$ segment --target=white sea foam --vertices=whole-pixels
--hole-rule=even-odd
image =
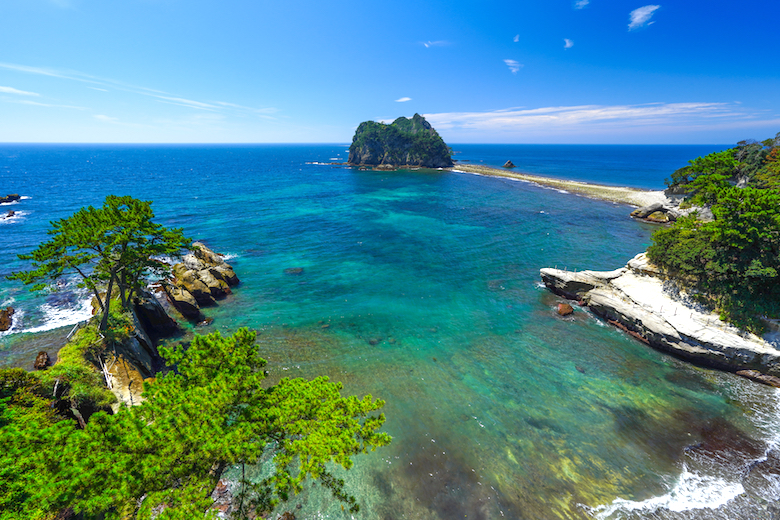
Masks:
[[[9,217],[0,213],[0,224],[9,224],[17,222],[30,213],[23,211],[15,211],[14,215]]]
[[[47,303],[40,306],[44,316],[41,324],[33,328],[18,330],[14,332],[36,333],[51,330],[70,325],[72,325],[91,318],[92,314],[91,299],[87,298],[79,302],[78,305],[65,307],[61,306],[54,306]],[[23,323],[21,319],[18,322]],[[15,313],[14,318],[17,318]]]
[[[223,260],[226,261],[234,259],[238,257],[239,255],[235,253],[226,253],[221,255]]]
[[[600,506],[591,510],[599,520],[611,519],[615,513],[638,513],[642,515],[650,515],[662,510],[677,512],[705,509],[716,509],[726,504],[744,492],[744,488],[740,482],[730,482],[720,478],[698,474],[688,470],[684,465],[682,473],[668,493],[641,501],[633,501],[620,498],[614,500],[612,504]]]

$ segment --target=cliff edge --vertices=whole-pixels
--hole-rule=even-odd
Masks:
[[[372,121],[363,122],[358,126],[349,150],[348,164],[359,166],[392,167],[411,166],[431,168],[441,168],[454,166],[449,149],[437,132],[422,116],[416,114],[410,119],[401,116],[389,125]]]
[[[623,268],[608,272],[592,271],[572,272],[548,268],[540,269],[541,278],[548,289],[565,298],[578,300],[594,313],[652,347],[696,363],[733,372],[752,370],[772,376],[780,376],[780,343],[777,332],[767,334],[762,337],[740,330],[721,321],[718,314],[696,303],[672,281],[667,279],[661,271],[647,260],[644,252],[635,257]]]

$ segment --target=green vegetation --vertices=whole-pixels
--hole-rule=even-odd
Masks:
[[[761,332],[764,326],[761,317],[780,317],[780,185],[780,132],[775,138],[759,142],[741,141],[737,147],[690,161],[689,165],[675,172],[669,184],[671,188],[684,191],[690,204],[710,206],[715,219],[707,222],[698,220],[695,215],[681,218],[671,227],[658,230],[653,236],[653,243],[648,250],[649,259],[698,291],[698,297],[714,305],[720,310],[721,318],[754,332]]]
[[[369,121],[360,124],[353,138],[348,161],[350,164],[389,165],[396,166],[413,165],[425,167],[452,167],[451,152],[437,132],[421,115],[415,114],[412,119],[399,117],[390,125]]]
[[[168,229],[151,221],[154,217],[150,201],[142,201],[126,196],[121,197],[110,195],[106,199],[102,208],[82,208],[70,217],[52,223],[53,228],[48,233],[53,237],[29,254],[19,255],[22,260],[32,260],[33,269],[15,273],[8,277],[33,285],[33,290],[45,289],[46,285],[65,275],[75,274],[81,278],[81,286],[89,288],[95,297],[103,317],[100,325],[101,331],[106,329],[109,315],[107,311],[108,301],[117,287],[123,309],[127,308],[144,275],[151,272],[164,273],[168,267],[154,258],[160,255],[174,255],[189,247],[190,241],[183,236],[181,229]],[[106,293],[101,295],[100,290],[107,285]]]
[[[210,495],[225,468],[234,464],[257,464],[264,453],[273,452],[274,472],[262,482],[244,482],[239,519],[265,513],[301,489],[305,479],[312,477],[328,488],[354,512],[359,509],[355,499],[345,492],[343,483],[327,470],[332,463],[350,469],[353,456],[390,443],[389,435],[378,432],[385,416],[372,414],[384,405],[379,399],[340,396],[341,385],[320,377],[313,380],[285,379],[274,385],[264,385],[266,361],[260,357],[253,332],[242,328],[231,337],[223,337],[218,333],[196,337],[187,348],[177,346],[160,351],[172,370],[144,384],[144,401],[138,406],[121,408],[115,416],[98,410],[82,428],[63,411],[69,408],[51,393],[51,378],[14,369],[0,372],[0,519],[51,519],[69,509],[87,519],[185,519],[214,517]],[[88,351],[93,345],[94,328],[78,339],[76,351]]]

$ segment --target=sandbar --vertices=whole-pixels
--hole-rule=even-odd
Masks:
[[[459,164],[449,170],[454,172],[469,173],[488,176],[501,177],[528,182],[577,194],[592,198],[640,207],[645,206],[659,202],[663,203],[667,198],[663,190],[653,191],[627,187],[621,187],[602,185],[540,176],[523,173],[509,171],[502,169],[478,165],[466,164]]]

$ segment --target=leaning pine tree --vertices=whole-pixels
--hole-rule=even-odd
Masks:
[[[101,208],[88,207],[81,209],[71,216],[52,223],[52,228],[48,233],[53,237],[29,254],[19,255],[21,259],[32,261],[32,269],[15,273],[7,278],[20,280],[25,284],[33,284],[33,290],[40,290],[63,276],[76,275],[81,279],[80,286],[87,287],[94,295],[101,313],[100,330],[106,330],[111,296],[117,289],[122,307],[126,308],[141,284],[143,276],[150,272],[164,272],[168,267],[154,258],[161,255],[175,255],[188,248],[190,241],[184,237],[181,229],[168,229],[152,221],[154,214],[151,208],[151,201],[141,201],[128,196],[109,195]]]

